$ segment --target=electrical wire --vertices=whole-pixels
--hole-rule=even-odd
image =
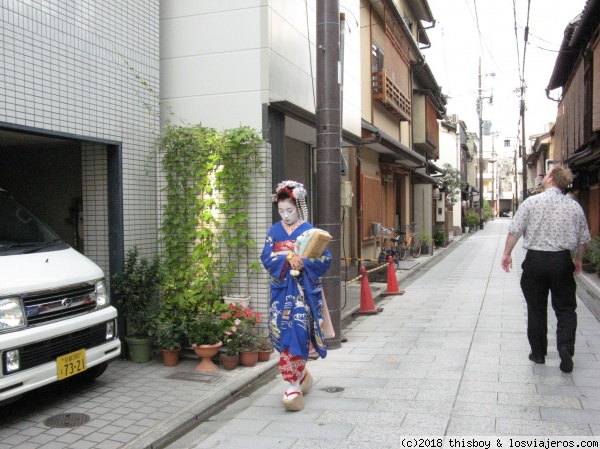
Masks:
[[[516,43],[516,44],[518,71],[520,83],[523,78],[521,70],[520,59],[519,43],[518,38],[517,26],[516,11],[516,7],[515,0],[513,0],[513,12],[514,28]]]
[[[483,55],[482,43],[485,47],[490,58],[498,70],[501,71],[502,67],[498,64],[494,58],[493,53],[488,46],[487,43],[483,37],[479,24],[478,17],[475,17],[469,5],[468,0],[464,0],[471,17],[475,24],[477,29],[480,47],[480,53],[482,57]],[[475,15],[477,16],[476,0],[472,0],[475,6],[475,11],[476,11]]]
[[[526,54],[527,44],[528,40],[529,30],[530,10],[531,6],[531,0],[528,0],[527,17],[526,22],[526,26],[524,32],[524,40],[523,61],[523,83],[525,82],[524,80],[525,76]]]
[[[476,0],[473,0],[474,7],[475,13],[476,24],[479,38],[480,53],[483,57],[483,51],[482,40],[483,40],[480,27],[477,7]]]

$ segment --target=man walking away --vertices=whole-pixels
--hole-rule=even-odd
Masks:
[[[543,193],[529,197],[521,204],[509,228],[501,263],[502,268],[508,273],[512,267],[511,252],[520,237],[524,236],[523,247],[528,250],[522,266],[523,271],[520,283],[527,305],[528,313],[527,333],[531,349],[528,359],[539,364],[544,364],[547,353],[547,315],[548,293],[551,292],[551,303],[557,319],[557,348],[561,360],[560,369],[564,372],[572,372],[577,321],[576,308],[576,283],[574,277],[582,272],[582,261],[586,243],[591,239],[584,212],[578,203],[562,193],[572,181],[573,175],[567,166],[557,165],[550,169],[542,181]],[[571,254],[576,253],[573,261]]]

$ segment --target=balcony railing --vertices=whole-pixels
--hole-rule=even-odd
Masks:
[[[389,112],[400,120],[406,121],[410,121],[411,117],[411,101],[409,97],[400,91],[399,87],[386,75],[385,68],[380,72],[374,72],[372,75],[372,91],[373,99],[377,101]]]

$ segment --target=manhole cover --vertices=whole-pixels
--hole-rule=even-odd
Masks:
[[[211,383],[221,378],[221,375],[217,374],[203,373],[193,373],[181,372],[177,372],[164,377],[170,379],[199,382],[207,383]]]
[[[329,393],[336,393],[344,391],[344,388],[340,387],[328,387],[324,388],[322,388],[319,390]]]
[[[64,428],[77,427],[87,423],[90,419],[90,416],[85,414],[79,413],[62,413],[64,414],[59,414],[46,419],[44,423],[47,427],[56,428]]]

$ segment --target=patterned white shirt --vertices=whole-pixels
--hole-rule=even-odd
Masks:
[[[518,238],[524,235],[523,247],[528,250],[549,251],[558,251],[569,250],[575,253],[578,245],[587,243],[590,239],[590,235],[585,216],[581,206],[576,201],[565,195],[557,188],[548,188],[543,192],[528,198],[521,204],[509,228],[509,232]]]

